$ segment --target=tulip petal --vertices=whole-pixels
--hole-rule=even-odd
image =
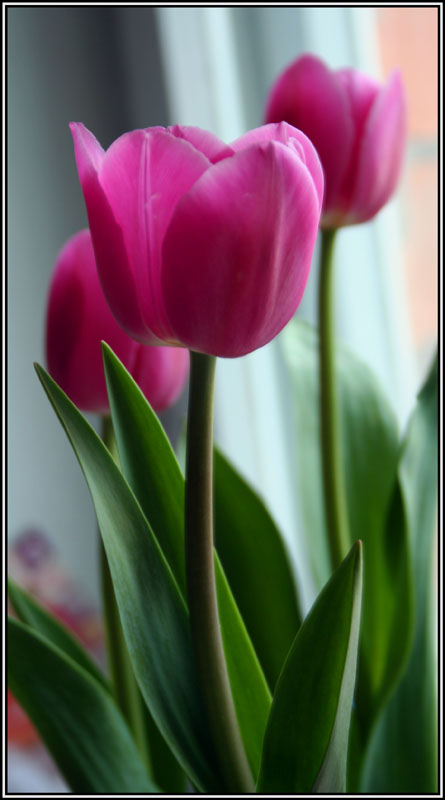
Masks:
[[[279,141],[286,145],[293,146],[299,156],[307,167],[314,182],[319,200],[320,211],[323,203],[324,185],[324,180],[322,167],[314,146],[307,136],[301,131],[286,122],[281,122],[277,123],[270,123],[249,131],[240,137],[231,144],[231,148],[235,151],[241,150],[254,143],[270,141]]]
[[[376,97],[368,116],[362,138],[358,162],[356,184],[351,206],[353,211],[348,220],[349,223],[363,222],[373,217],[389,199],[395,188],[401,171],[406,133],[406,120],[404,91],[400,75],[396,70]]]
[[[358,70],[350,68],[345,68],[336,71],[335,74],[343,86],[349,105],[349,112],[353,121],[355,134],[356,137],[360,137],[371,106],[381,88],[379,83],[373,78]]]
[[[176,339],[192,349],[215,355],[230,357],[243,355],[269,342],[287,323],[297,308],[307,280],[319,219],[319,204],[314,184],[300,158],[288,146],[272,141],[253,145],[210,167],[178,203],[166,232],[164,241],[162,285],[166,310]]]
[[[329,210],[333,203],[339,186],[347,167],[353,139],[354,130],[347,98],[341,82],[331,70],[319,59],[308,54],[302,56],[287,69],[273,87],[268,99],[265,118],[265,122],[277,122],[285,120],[296,128],[303,130],[316,147],[329,180],[325,188],[325,209]]]
[[[133,338],[153,341],[155,337],[148,335],[142,317],[135,283],[125,247],[122,230],[114,215],[107,198],[99,182],[98,175],[104,156],[104,152],[91,132],[80,123],[71,123],[70,127],[73,138],[76,162],[87,211],[98,271],[103,290],[113,314],[120,325]]]
[[[380,85],[376,80],[355,69],[346,68],[336,71],[336,75],[343,86],[349,105],[349,111],[354,127],[354,137],[347,168],[338,190],[335,201],[335,214],[331,213],[331,219],[337,217],[342,219],[342,225],[350,210],[357,178],[357,168],[364,128],[372,106],[380,90]],[[325,215],[324,225],[329,216]]]
[[[123,362],[128,365],[133,350],[139,346],[124,334],[115,321],[107,305],[98,280],[94,253],[89,230],[83,230],[68,240],[58,256],[49,294],[46,333],[46,350],[47,362],[50,373],[77,406],[87,411],[105,413],[109,410],[102,359],[101,340],[105,340]]]
[[[127,260],[137,289],[145,327],[161,340],[172,341],[172,335],[165,313],[160,285],[161,260],[160,253],[164,233],[178,200],[210,165],[208,159],[187,141],[180,139],[161,129],[135,130],[122,136],[114,142],[106,153],[101,166],[99,176],[100,184],[116,219],[123,232]],[[115,280],[113,273],[106,279]]]
[[[72,254],[76,254],[77,248],[70,239],[61,251],[58,257],[58,268],[52,279],[48,299],[46,334],[46,361],[51,374],[58,384],[72,397],[70,390],[71,380],[71,367],[78,337],[78,333],[82,327],[83,309],[83,294],[80,282],[76,275],[71,275],[70,266]],[[72,398],[73,402],[77,402],[77,398]]]
[[[233,155],[233,149],[213,134],[203,129],[193,126],[188,126],[174,125],[167,129],[173,136],[184,139],[194,146],[196,149],[207,157],[211,163],[216,163],[224,158]]]
[[[164,347],[147,347],[143,345],[137,345],[136,356],[131,369],[131,373],[141,390],[149,400],[155,411],[160,411],[170,406],[176,401],[184,386],[189,367],[189,352],[186,348]]]
[[[76,162],[81,186],[85,179],[92,174],[97,174],[104,156],[104,150],[91,132],[81,123],[71,122],[69,126],[73,137]]]

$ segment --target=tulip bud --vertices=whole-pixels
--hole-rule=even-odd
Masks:
[[[288,125],[263,126],[228,146],[210,133],[191,127],[153,128],[133,131],[118,138],[106,152],[82,123],[71,124],[79,176],[84,195],[100,279],[109,307],[123,329],[137,340],[147,343],[181,344],[189,349],[217,356],[233,357],[243,355],[265,345],[286,325],[298,306],[307,280],[320,217],[324,181],[318,156],[305,135]]]
[[[393,194],[400,175],[406,135],[405,102],[403,86],[399,73],[395,71],[383,86],[361,72],[351,69],[330,70],[322,61],[314,56],[306,54],[294,61],[281,75],[273,86],[268,98],[265,117],[267,122],[286,121],[299,128],[311,139],[317,150],[323,166],[325,178],[325,198],[321,222],[322,228],[333,228],[367,221],[377,213]]]
[[[85,411],[108,413],[109,409],[101,350],[101,340],[107,342],[132,375],[155,410],[162,410],[173,403],[183,388],[187,376],[189,359],[188,351],[182,348],[146,347],[129,338],[116,323],[107,305],[100,285],[89,230],[83,230],[69,239],[60,252],[56,260],[50,286],[46,322],[46,357],[49,372],[76,405]]]

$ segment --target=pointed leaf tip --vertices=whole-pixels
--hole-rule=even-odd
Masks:
[[[361,542],[356,542],[348,555],[321,592],[297,634],[280,676],[276,689],[264,741],[262,760],[257,789],[258,793],[327,793],[344,792],[346,788],[346,766],[350,720],[355,682],[361,606],[362,573]]]

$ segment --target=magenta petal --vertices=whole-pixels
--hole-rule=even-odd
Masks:
[[[90,412],[109,413],[109,407],[102,360],[101,341],[106,341],[133,376],[150,403],[158,411],[172,404],[184,386],[188,370],[188,351],[177,348],[144,346],[130,339],[117,324],[106,303],[98,278],[93,247],[89,230],[84,230],[69,239],[58,255],[51,280],[46,321],[46,353],[49,372],[78,407]]]
[[[335,199],[336,193],[347,166],[353,139],[353,126],[343,86],[334,73],[319,59],[311,55],[304,55],[292,64],[281,76],[274,86],[268,98],[265,118],[266,122],[278,122],[285,120],[296,128],[304,131],[318,151],[326,175],[325,198],[325,208],[329,209]]]
[[[71,122],[69,126],[72,134],[74,145],[76,162],[81,186],[86,178],[92,174],[97,174],[104,156],[104,150],[91,132],[81,123]]]
[[[109,410],[100,343],[102,339],[108,343],[124,363],[128,363],[132,350],[138,347],[118,326],[108,308],[99,283],[93,248],[89,231],[84,230],[69,239],[58,255],[49,293],[46,327],[46,358],[49,372],[77,406],[86,411],[105,413]]]
[[[335,197],[335,207],[328,210],[323,219],[323,224],[326,224],[326,220],[337,218],[342,220],[344,225],[351,210],[351,205],[353,201],[353,195],[357,179],[357,169],[363,133],[370,110],[380,90],[380,85],[372,78],[357,70],[347,68],[347,69],[338,70],[335,74],[343,86],[348,103],[350,116],[352,120],[354,129],[354,136],[347,167]]]
[[[97,266],[103,290],[113,314],[119,323],[130,336],[147,341],[154,341],[153,334],[147,331],[142,317],[134,279],[130,266],[121,228],[99,183],[98,174],[104,155],[94,136],[80,123],[70,125],[73,137],[77,167],[86,205]]]
[[[314,182],[319,200],[320,210],[322,206],[324,190],[324,181],[323,172],[320,161],[314,146],[307,136],[301,131],[286,122],[281,122],[277,123],[270,123],[249,131],[230,144],[234,151],[238,151],[244,149],[251,144],[269,141],[278,141],[293,148],[298,155],[306,165]]]
[[[134,131],[124,135],[114,142],[105,155],[99,174],[100,183],[115,217],[123,233],[128,265],[126,269],[133,276],[141,306],[145,326],[161,340],[171,341],[171,333],[165,313],[160,285],[161,260],[160,253],[164,233],[178,200],[205,170],[209,168],[209,161],[189,143],[159,129]]]
[[[143,345],[138,345],[136,355],[131,371],[134,378],[156,411],[160,411],[172,405],[176,400],[183,389],[189,371],[189,351],[183,348],[165,347],[147,347]]]
[[[359,153],[355,189],[351,205],[352,212],[348,222],[363,222],[373,217],[389,199],[395,189],[401,171],[406,135],[406,117],[404,91],[399,72],[394,72],[385,86],[381,89],[372,106],[365,125]]]
[[[288,322],[300,302],[308,275],[319,221],[319,204],[314,184],[300,158],[288,147],[278,142],[268,142],[251,146],[210,167],[178,203],[165,235],[163,251],[164,268],[162,278],[166,311],[177,339],[192,349],[220,356],[233,357],[243,355],[269,342]]]
[[[215,163],[234,154],[232,148],[226,144],[212,133],[198,127],[175,125],[169,127],[168,130],[173,136],[186,140],[191,144],[200,152],[208,158],[211,163]]]
[[[343,87],[349,104],[349,111],[354,125],[355,137],[360,136],[369,113],[371,106],[375,99],[381,88],[379,83],[373,78],[358,70],[350,68],[346,68],[335,71],[335,74]]]

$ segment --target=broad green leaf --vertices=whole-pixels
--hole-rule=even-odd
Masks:
[[[103,442],[58,386],[42,368],[37,366],[38,375],[72,445],[84,473],[93,500],[113,582],[125,637],[139,687],[156,723],[178,760],[193,782],[202,790],[221,790],[223,782],[217,768],[204,713],[201,694],[195,675],[187,610],[179,589],[154,535],[133,493]]]
[[[349,351],[339,345],[336,354],[342,430],[342,448],[351,538],[363,540],[365,553],[365,572],[356,711],[359,719],[360,735],[364,744],[374,721],[403,669],[412,639],[412,578],[404,506],[398,485],[397,472],[400,445],[395,417],[371,370]],[[320,449],[319,418],[318,342],[316,330],[295,319],[286,330],[284,338],[285,354],[295,394],[299,487],[307,545],[320,564],[318,577],[326,575],[327,555]]]
[[[405,497],[413,553],[415,598],[415,632],[413,648],[405,674],[378,723],[371,742],[363,780],[363,791],[375,793],[379,792],[403,794],[435,794],[438,789],[438,751],[436,625],[437,586],[434,574],[435,537],[437,520],[438,441],[437,376],[437,357],[433,364],[410,420],[403,444],[399,470],[402,489]]]
[[[136,748],[123,719],[109,692],[84,669],[61,650],[37,632],[13,618],[8,619],[8,677],[10,689],[35,726],[74,793],[157,793],[158,789],[151,781],[146,773]]]
[[[101,541],[101,571],[103,612],[107,619],[106,632],[108,661],[115,700],[128,724],[136,744],[150,775],[164,793],[185,792],[185,775],[154,722],[138,686],[125,639],[105,550]],[[103,439],[116,461],[115,442],[112,430],[111,419],[106,419],[107,430]]]
[[[363,731],[368,731],[399,677],[412,643],[413,609],[412,570],[404,501],[397,479],[397,469],[400,450],[399,436],[395,417],[371,370],[348,352],[339,350],[339,373],[347,499],[352,538],[361,537],[365,548],[364,580],[365,590],[363,601],[362,624],[358,673],[357,709]]]
[[[110,405],[120,457],[124,473],[152,527],[184,597],[186,593],[184,555],[183,510],[184,498],[184,479],[173,451],[159,421],[137,385],[108,346],[104,344],[103,351]],[[271,704],[270,693],[260,665],[232,595],[219,560],[215,554],[215,569],[221,628],[228,670],[237,716],[248,759],[254,776],[258,773],[263,736]]]
[[[171,751],[156,725],[146,705],[144,703],[143,711],[145,726],[150,752],[150,773],[162,792],[171,795],[175,796],[187,793],[187,786],[186,775]]]
[[[298,502],[301,516],[302,532],[310,561],[311,569],[317,592],[325,585],[331,574],[323,494],[319,415],[319,391],[317,339],[316,331],[309,325],[295,318],[284,330],[280,337],[291,386],[291,404],[294,412],[293,416],[294,432],[296,442],[295,451],[296,458],[295,469]]]
[[[108,643],[109,666],[113,677],[114,691],[118,703],[130,725],[134,737],[150,775],[164,793],[171,794],[184,793],[186,789],[186,775],[158,729],[138,687],[125,639],[120,618],[111,577],[102,542],[101,553],[102,590],[104,609],[104,614],[108,615],[110,621],[106,627],[106,635],[113,638]],[[105,416],[102,421],[102,439],[120,468],[120,464],[111,416]],[[122,687],[123,691],[119,693],[118,686]]]
[[[66,654],[87,671],[96,680],[109,690],[106,678],[81,644],[56,618],[40,605],[37,601],[10,579],[8,579],[8,595],[12,606],[18,618],[62,650]]]
[[[301,624],[301,620],[295,584],[287,554],[281,535],[263,502],[260,498],[219,451],[214,452],[214,472],[215,544],[238,606],[270,686],[273,690],[291,645]]]
[[[361,545],[358,541],[320,594],[298,632],[277,684],[265,737],[261,768],[257,788],[258,793],[281,794],[338,793],[345,791],[348,738],[356,671],[362,585],[362,568]]]

